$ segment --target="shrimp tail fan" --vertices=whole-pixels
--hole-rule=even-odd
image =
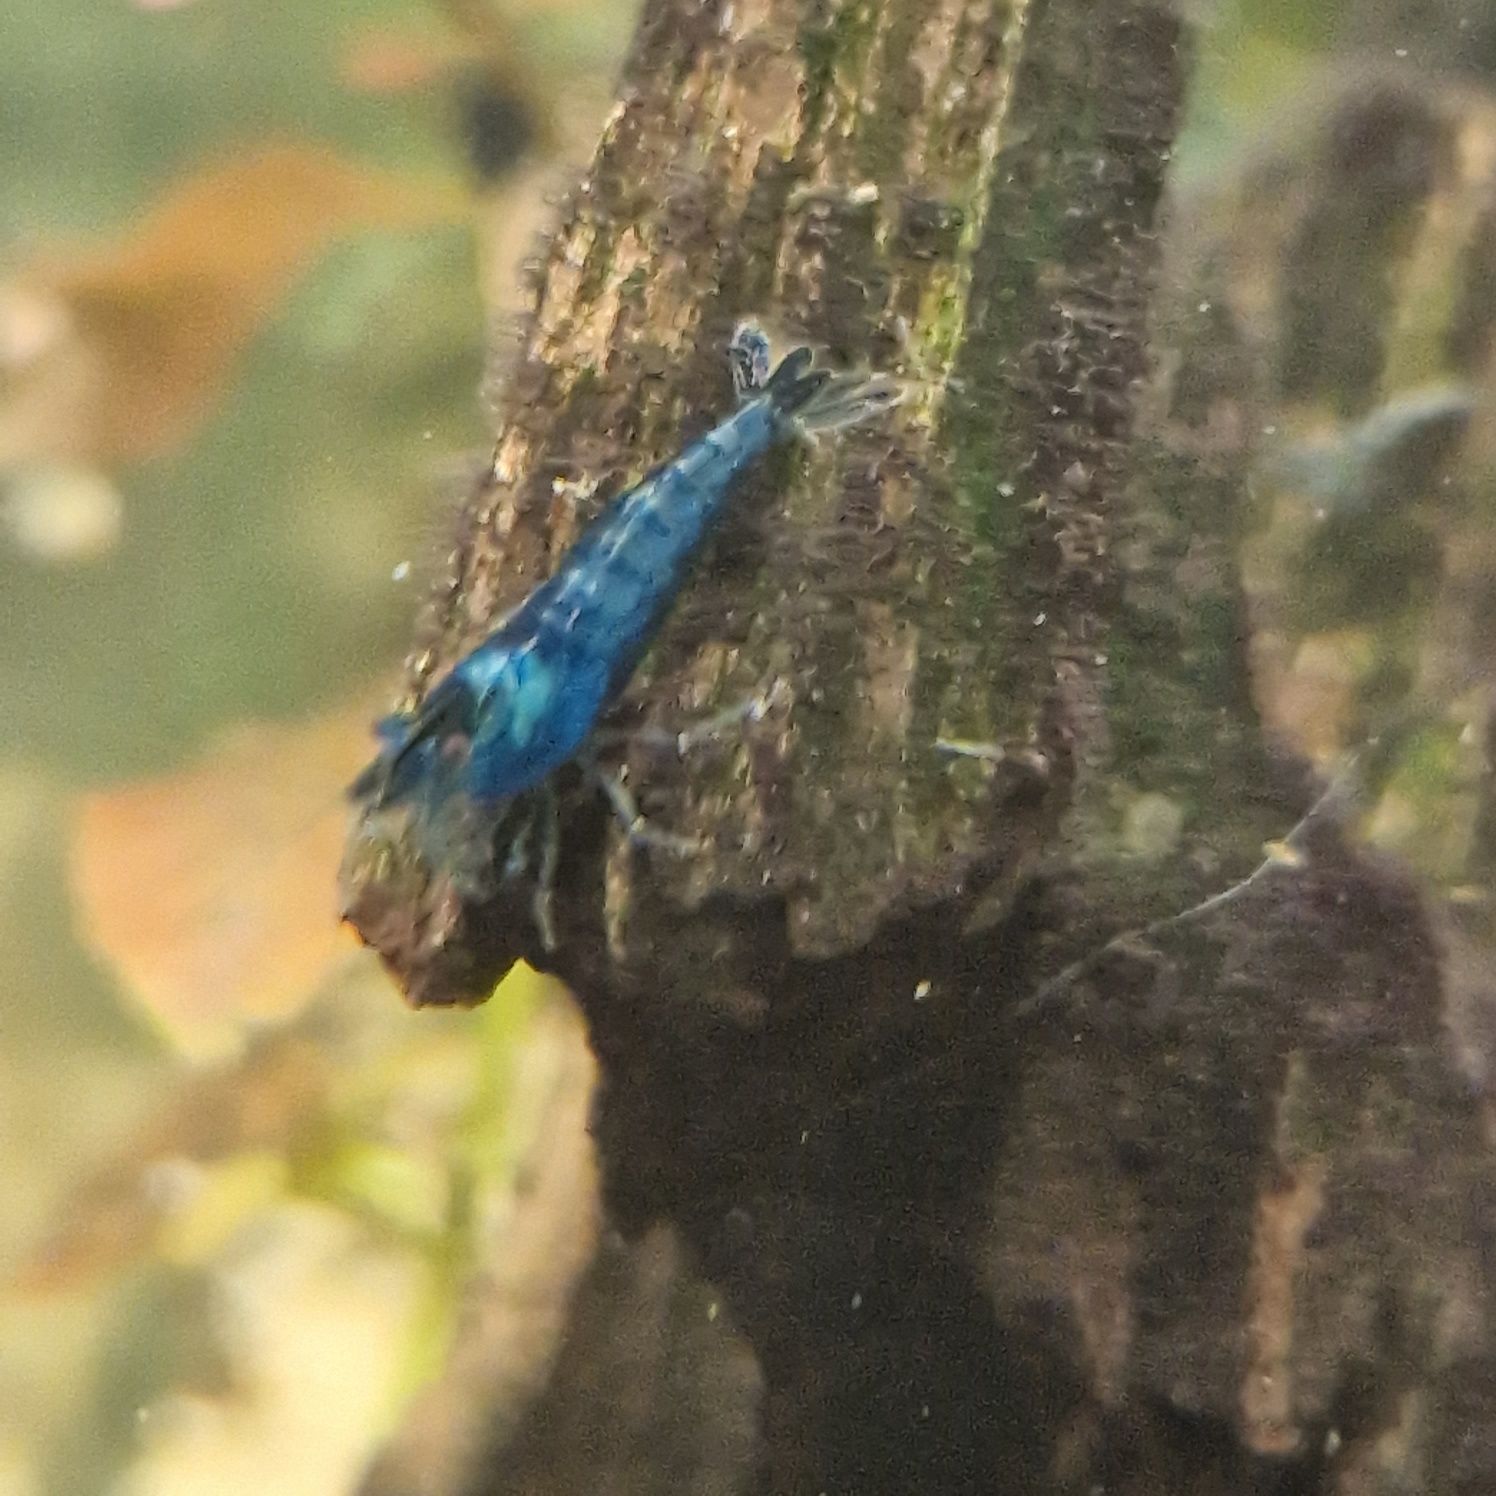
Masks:
[[[470,735],[474,725],[474,703],[472,691],[465,683],[451,676],[442,681],[414,714],[395,713],[380,720],[375,730],[382,747],[380,753],[358,776],[347,791],[350,799],[377,809],[410,797],[422,783],[431,779],[439,763],[444,742],[452,735]]]

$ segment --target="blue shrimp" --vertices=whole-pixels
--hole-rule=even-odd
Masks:
[[[380,726],[381,752],[351,787],[351,796],[371,810],[405,803],[434,830],[444,806],[454,799],[488,813],[491,826],[519,799],[539,790],[548,801],[553,774],[582,757],[599,721],[618,698],[668,613],[742,475],[777,444],[870,419],[899,401],[902,386],[885,377],[813,369],[810,349],[796,347],[770,374],[767,339],[757,327],[744,323],[728,346],[738,409],[675,458],[611,501],[582,534],[555,570],[437,684],[416,712],[387,718]],[[642,824],[623,788],[609,780],[601,785],[632,835]],[[531,822],[523,820],[504,872],[511,876],[526,860]],[[555,848],[549,843],[542,851],[542,878],[554,868]]]

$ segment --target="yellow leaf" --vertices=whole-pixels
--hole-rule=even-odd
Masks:
[[[186,1163],[178,1166],[184,1172],[191,1170],[191,1177],[182,1187],[179,1205],[165,1219],[155,1245],[163,1259],[184,1266],[209,1264],[246,1222],[281,1201],[291,1174],[286,1160],[274,1151],[260,1151],[236,1155],[206,1168],[191,1169]]]
[[[264,1160],[277,1161],[320,1115],[325,1104],[330,1066],[326,1053],[306,1039],[281,1037],[257,1046],[237,1064],[207,1073],[185,1086],[118,1151],[107,1156],[67,1198],[51,1236],[21,1269],[20,1286],[33,1292],[68,1291],[115,1270],[155,1244],[161,1226],[180,1218],[183,1224],[174,1246],[185,1254],[211,1240],[227,1215],[236,1219],[255,1202],[244,1203],[245,1190],[260,1200],[265,1196]],[[247,1174],[231,1171],[215,1183],[208,1166],[241,1154],[260,1160]]]

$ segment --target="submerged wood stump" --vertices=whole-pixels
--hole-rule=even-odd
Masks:
[[[1248,444],[1205,440],[1223,416],[1253,417],[1247,354],[1178,330],[1171,362],[1149,355],[1178,302],[1160,295],[1160,226],[1191,50],[1175,11],[1139,0],[650,1],[596,161],[564,207],[503,403],[492,476],[474,497],[410,663],[411,702],[543,575],[607,496],[707,427],[731,399],[722,350],[740,316],[915,384],[889,423],[786,456],[750,484],[629,693],[616,725],[676,728],[756,694],[770,710],[687,756],[627,747],[626,773],[651,820],[704,841],[701,855],[674,861],[627,848],[592,795],[566,783],[555,950],[542,948],[523,896],[469,903],[382,814],[356,827],[343,880],[349,917],[419,1004],[481,1001],[514,958],[557,971],[576,993],[601,1068],[594,1127],[609,1233],[576,1296],[544,1390],[506,1410],[473,1492],[1473,1492],[1496,1489],[1496,1370],[1490,1336],[1493,1207],[1485,1095],[1449,1044],[1451,1014],[1489,1011],[1477,958],[1451,976],[1451,930],[1401,868],[1357,850],[1336,828],[1199,919],[1168,919],[1248,873],[1314,797],[1312,779],[1264,733],[1245,668],[1249,613],[1236,569]],[[939,738],[989,744],[985,757],[942,756]]]

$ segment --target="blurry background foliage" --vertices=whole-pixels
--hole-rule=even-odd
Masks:
[[[591,1067],[575,1016],[542,982],[521,972],[480,1012],[413,1015],[331,920],[342,787],[365,753],[426,574],[488,435],[480,397],[487,330],[517,307],[521,264],[547,223],[547,200],[591,149],[633,20],[634,0],[48,0],[6,0],[0,53],[0,585],[7,646],[0,658],[0,1192],[0,1493],[307,1493],[454,1488],[482,1442],[485,1397],[536,1372],[554,1335],[553,1313],[596,1231],[584,1122]],[[1458,363],[1459,295],[1496,151],[1496,121],[1474,83],[1496,60],[1496,19],[1427,1],[1353,8],[1266,1],[1181,4],[1205,29],[1190,126],[1179,152],[1175,266],[1181,318],[1224,316],[1265,350],[1282,349],[1279,225],[1336,185],[1294,178],[1295,137],[1317,127],[1311,101],[1340,89],[1349,50],[1407,70],[1409,88],[1461,100],[1462,143],[1387,295],[1394,357],[1370,382],[1284,375],[1256,434],[1205,426],[1223,449],[1260,451],[1253,513],[1242,518],[1259,706],[1274,732],[1327,770],[1374,731],[1388,740],[1364,827],[1491,924],[1480,807],[1489,632],[1450,624],[1493,616],[1489,401],[1481,372]],[[1119,839],[1143,864],[1169,857],[1188,809],[1151,779],[1141,743],[1135,803],[1116,807]],[[1189,598],[1188,554],[1170,600]],[[1396,470],[1399,502],[1374,479]]]
[[[482,393],[487,329],[513,311],[553,193],[591,149],[634,18],[634,0],[108,0],[4,0],[0,83],[0,595],[6,647],[0,660],[0,1193],[0,1493],[347,1491],[453,1356],[452,1329],[482,1281],[502,1303],[502,1272],[482,1255],[507,1240],[529,1156],[560,1157],[556,1262],[586,1250],[591,1216],[580,1120],[589,1064],[572,1016],[531,976],[479,1014],[417,1019],[334,922],[333,887],[344,785],[368,748],[367,724],[389,693],[423,577],[447,542],[451,513],[488,440]]]

